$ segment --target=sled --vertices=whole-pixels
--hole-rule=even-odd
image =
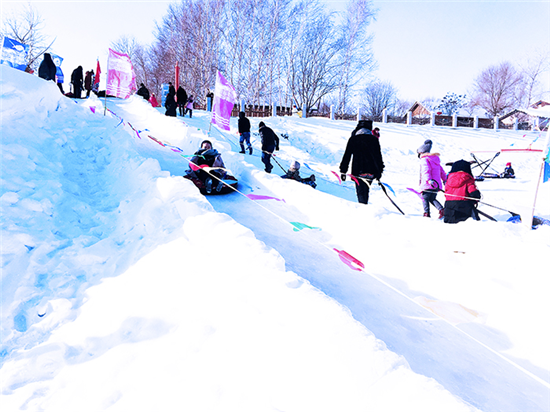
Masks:
[[[201,194],[205,195],[209,195],[226,194],[231,193],[237,190],[238,181],[235,177],[228,173],[226,173],[225,177],[221,181],[224,183],[222,188],[219,192],[215,189],[218,184],[220,180],[212,178],[213,182],[213,187],[211,193],[207,193],[205,183],[197,177],[190,175],[184,175],[183,177],[187,179],[192,181],[199,190]]]

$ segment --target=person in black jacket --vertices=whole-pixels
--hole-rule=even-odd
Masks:
[[[150,92],[149,91],[143,83],[142,84],[141,82],[140,87],[136,93],[136,94],[140,96],[147,101],[149,101],[150,96]]]
[[[39,77],[47,80],[51,80],[55,82],[57,69],[49,53],[44,53],[44,58],[39,67],[38,72]]]
[[[250,122],[248,118],[246,118],[245,113],[241,111],[239,114],[238,125],[238,129],[240,137],[239,141],[241,149],[240,153],[245,153],[244,143],[246,140],[247,146],[248,151],[249,149],[249,154],[251,155],[253,151],[250,141]]]
[[[265,166],[265,171],[270,174],[273,167],[270,162],[271,156],[275,150],[279,151],[279,139],[272,129],[266,126],[264,122],[259,122],[259,132],[262,144],[262,154],[261,159]]]
[[[75,98],[81,98],[81,93],[83,89],[83,71],[82,66],[78,66],[72,73],[71,78],[71,82],[73,85],[73,93]]]
[[[353,157],[351,169],[351,174],[356,178],[356,191],[359,203],[367,204],[369,196],[369,187],[373,180],[381,178],[384,167],[379,140],[372,133],[372,120],[360,120],[348,141],[340,166],[341,177],[343,181],[346,179],[346,175],[351,158]]]
[[[177,107],[175,99],[175,91],[174,86],[170,87],[168,95],[166,96],[165,105],[166,110],[165,115],[168,116],[176,117],[177,115],[176,111]]]
[[[187,102],[188,98],[186,91],[181,87],[183,86],[179,86],[177,90],[176,96],[177,98],[177,105],[179,109],[179,112],[180,116],[184,116],[185,110],[185,106]]]

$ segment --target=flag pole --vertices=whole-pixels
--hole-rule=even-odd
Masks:
[[[107,99],[108,78],[109,72],[110,48],[109,50],[109,55],[107,61],[107,73],[106,86],[104,100],[104,116],[106,116],[107,102],[106,97]],[[99,86],[98,88],[98,93],[99,91]]]
[[[547,126],[547,136],[544,148],[542,160],[536,188],[534,200],[533,207],[530,214],[530,219],[529,224],[532,228],[532,224],[534,217],[535,209],[540,185],[540,181],[543,174],[544,169],[547,158],[550,154],[549,150],[550,144],[550,123]]]

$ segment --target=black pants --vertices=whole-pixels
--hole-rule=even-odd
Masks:
[[[356,182],[356,191],[359,204],[360,203],[364,204],[368,204],[369,194],[369,186],[372,182],[372,180],[368,180],[369,184],[367,184],[364,180],[357,178],[358,184]]]

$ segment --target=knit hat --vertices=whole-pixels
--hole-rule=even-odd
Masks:
[[[296,171],[300,169],[300,163],[296,161],[293,161],[290,165],[289,170],[294,171]]]
[[[372,131],[372,128],[373,124],[372,120],[360,120],[357,125],[356,127],[356,131],[357,130],[364,128]]]
[[[212,141],[207,140],[203,140],[205,141],[202,141],[200,146],[202,149],[203,144],[206,143],[210,144],[211,148],[213,146],[211,142]]]
[[[432,145],[432,141],[428,139],[428,140],[425,141],[423,145],[422,145],[417,149],[417,153],[420,154],[424,153],[428,153],[431,151]]]
[[[507,168],[509,166],[511,166],[511,162],[510,162],[506,163]]]
[[[264,125],[266,124],[262,121],[260,122],[259,123],[259,128],[266,126]]]

